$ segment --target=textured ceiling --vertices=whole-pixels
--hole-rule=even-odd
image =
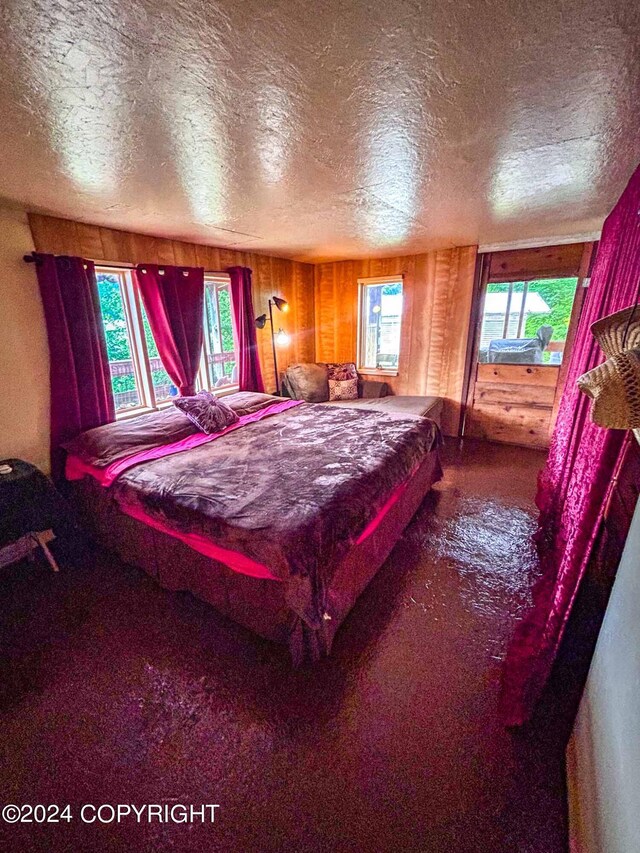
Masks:
[[[0,40],[0,196],[31,209],[120,228],[307,259],[384,255],[479,242],[483,244],[583,235],[598,229],[640,157],[640,5],[632,0],[593,3],[589,0],[444,0],[429,3],[406,0],[258,2],[254,0],[2,0]]]

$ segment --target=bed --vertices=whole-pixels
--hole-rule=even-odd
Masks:
[[[150,574],[166,589],[191,591],[227,616],[264,637],[288,645],[294,663],[328,654],[336,631],[371,578],[381,566],[433,484],[441,477],[438,426],[428,419],[371,410],[345,409],[244,392],[224,398],[240,418],[237,423],[211,436],[200,432],[179,410],[173,408],[88,430],[67,445],[67,471],[83,520],[100,543]]]

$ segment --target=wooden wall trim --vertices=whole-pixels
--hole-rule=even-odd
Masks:
[[[580,269],[585,243],[573,243],[546,247],[519,249],[491,253],[488,281],[494,283],[534,280],[540,278],[569,277],[578,276]]]
[[[284,370],[289,363],[315,361],[314,318],[314,269],[313,265],[253,252],[190,243],[96,226],[38,214],[29,214],[29,222],[36,251],[79,256],[105,263],[151,263],[202,266],[208,271],[222,271],[231,266],[240,265],[253,269],[253,299],[256,316],[266,310],[268,298],[275,294],[288,300],[290,311],[278,315],[277,322],[291,337],[290,347],[278,351],[279,369]],[[270,330],[268,326],[257,331],[259,355],[267,391],[275,391],[275,385]]]

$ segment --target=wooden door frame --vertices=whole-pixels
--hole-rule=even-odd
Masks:
[[[483,314],[484,298],[488,281],[491,259],[491,253],[477,253],[473,296],[470,319],[470,329],[465,366],[465,373],[462,396],[462,407],[459,432],[459,436],[464,437],[468,411],[472,406],[475,387]]]
[[[464,436],[469,412],[473,406],[478,366],[478,357],[482,327],[484,300],[489,280],[492,261],[492,253],[479,253],[477,257],[473,300],[470,319],[470,332],[465,371],[465,375],[462,398],[463,402],[459,435]],[[553,405],[550,418],[549,437],[553,432],[560,402],[566,381],[571,352],[575,339],[576,333],[596,252],[597,242],[584,242],[577,276],[578,280],[572,308],[562,362],[559,368]],[[550,269],[540,278],[559,277],[571,274],[559,268],[555,276],[549,274],[557,271]]]

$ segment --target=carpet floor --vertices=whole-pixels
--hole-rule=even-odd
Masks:
[[[534,479],[545,458],[540,452],[470,441],[444,450],[445,477],[429,495],[389,559],[366,590],[337,635],[332,656],[319,664],[292,671],[285,651],[229,622],[189,594],[165,592],[143,573],[100,551],[55,577],[43,563],[21,563],[0,572],[2,660],[0,759],[0,804],[69,804],[70,820],[41,824],[0,822],[0,842],[5,850],[176,851],[425,851],[429,853],[563,853],[567,845],[562,744],[544,726],[514,735],[500,726],[496,714],[501,666],[515,621],[527,606],[538,568],[529,538],[535,527]],[[96,819],[96,805],[217,805],[215,821],[176,823],[123,814],[118,822],[107,807]]]

